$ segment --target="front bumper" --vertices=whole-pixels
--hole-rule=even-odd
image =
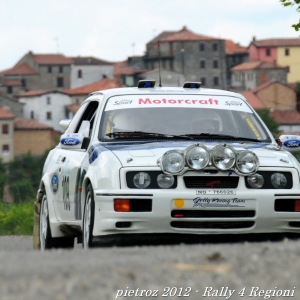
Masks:
[[[168,234],[194,234],[198,235],[209,234],[239,234],[262,233],[300,233],[300,212],[275,211],[275,200],[282,199],[289,201],[300,199],[300,190],[250,190],[244,189],[235,191],[236,195],[208,196],[201,196],[197,195],[195,190],[184,190],[180,189],[166,190],[149,190],[123,189],[111,191],[105,190],[94,190],[95,208],[95,214],[93,236],[100,236],[116,234],[143,234],[147,233]],[[140,202],[147,198],[152,200],[152,212],[118,212],[114,211],[114,199],[139,199]],[[217,203],[219,205],[206,205],[208,199],[212,203],[215,198],[222,200]],[[180,213],[172,217],[172,211],[190,212],[186,214]],[[198,198],[202,199],[200,202],[196,200]],[[237,199],[234,203],[233,199]]]

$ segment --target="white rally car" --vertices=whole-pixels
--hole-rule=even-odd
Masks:
[[[55,247],[74,247],[74,238],[83,243],[84,248],[118,241],[139,240],[147,237],[176,236],[180,238],[186,235],[266,233],[286,232],[300,233],[300,204],[299,163],[287,149],[299,147],[300,141],[297,136],[282,136],[279,145],[255,111],[251,108],[242,95],[226,91],[201,88],[199,83],[186,82],[183,88],[154,87],[155,81],[141,81],[137,88],[111,89],[93,93],[85,100],[72,120],[67,120],[60,123],[66,130],[55,149],[50,152],[45,163],[35,206],[34,248],[44,249]]]

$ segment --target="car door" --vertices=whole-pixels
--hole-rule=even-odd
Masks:
[[[92,101],[82,105],[71,122],[66,133],[62,135],[60,143],[61,149],[58,150],[58,157],[57,170],[56,174],[59,186],[57,194],[54,200],[54,205],[58,219],[62,221],[73,221],[81,219],[81,186],[85,174],[87,170],[88,154],[87,149],[93,129],[94,122],[99,104],[98,101]],[[76,143],[69,142],[70,145],[66,144],[65,140],[67,136],[69,141],[78,135],[84,133],[85,139],[81,149],[77,147],[71,147]]]

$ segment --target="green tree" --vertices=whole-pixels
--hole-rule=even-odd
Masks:
[[[270,114],[270,110],[267,108],[263,108],[265,109],[260,109],[256,110],[257,113],[264,122],[273,135],[273,136],[277,137],[280,134],[279,125],[275,120]]]
[[[293,1],[287,0],[281,0],[279,1],[283,4],[282,5],[286,7],[296,5],[297,9],[296,9],[299,13],[300,11],[300,0],[291,0]],[[300,29],[300,19],[299,22],[295,24],[292,25],[296,31],[299,31]]]
[[[33,156],[30,152],[26,154],[16,158],[12,161],[7,164],[7,182],[10,189],[13,195],[14,203],[23,202],[29,199],[35,198],[42,174],[43,165],[47,155],[49,151],[40,156]]]

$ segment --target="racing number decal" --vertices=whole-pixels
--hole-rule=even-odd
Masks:
[[[62,186],[63,188],[63,198],[64,210],[69,211],[70,211],[70,207],[69,190],[69,176],[63,176]]]

